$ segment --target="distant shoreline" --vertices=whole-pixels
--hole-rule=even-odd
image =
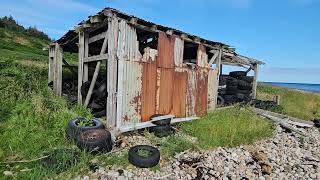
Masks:
[[[259,83],[270,85],[272,86],[285,88],[293,90],[298,90],[296,91],[311,93],[320,94],[320,84],[316,84],[298,83],[290,83],[272,82],[261,82]]]

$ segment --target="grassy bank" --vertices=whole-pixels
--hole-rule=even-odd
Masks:
[[[258,93],[257,95],[258,99],[263,99],[270,100],[276,95],[280,95],[280,104],[283,108],[283,113],[291,116],[307,120],[312,120],[316,118],[320,118],[320,95],[318,94],[305,92],[294,90],[284,88],[276,87],[269,85],[263,84],[259,84],[258,87]]]

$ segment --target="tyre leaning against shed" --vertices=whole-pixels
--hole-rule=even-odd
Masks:
[[[96,129],[105,129],[105,126],[97,119],[96,118],[92,119],[93,123],[93,126],[84,126],[82,127],[77,125],[82,121],[83,121],[87,120],[83,117],[78,117],[70,121],[69,122],[66,129],[67,138],[71,140],[76,140],[78,135],[82,132],[89,130]]]

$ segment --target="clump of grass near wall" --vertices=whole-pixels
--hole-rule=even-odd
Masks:
[[[206,115],[200,119],[189,123],[185,123],[180,127],[186,133],[198,138],[199,146],[205,148],[209,148],[223,146],[230,147],[237,146],[243,144],[248,144],[261,139],[271,136],[273,131],[272,124],[262,119],[246,108],[235,107],[231,108],[217,111]]]
[[[300,91],[292,90],[285,88],[275,87],[270,85],[262,84],[258,84],[257,95],[258,99],[271,100],[276,95],[280,95],[280,104],[283,108],[283,113],[291,116],[307,120],[312,120],[315,118],[320,118],[320,94],[310,93]]]

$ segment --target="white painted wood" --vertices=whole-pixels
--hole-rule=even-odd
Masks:
[[[257,85],[258,81],[257,83],[258,77],[259,68],[258,64],[255,64],[253,68],[254,68],[254,72],[253,87],[252,91],[253,97],[253,99],[255,99],[257,94]]]
[[[166,119],[170,119],[168,118],[172,119],[176,116],[172,115],[162,115],[164,116],[159,116],[151,118],[150,122],[151,121],[152,122],[161,120]]]
[[[210,68],[212,64],[215,63],[216,60],[220,53],[220,51],[215,51],[214,55],[212,57],[209,62],[209,66]]]
[[[181,38],[177,37],[175,38],[174,51],[174,62],[176,67],[182,67],[183,61],[184,46],[184,42]]]
[[[110,16],[112,17],[108,17],[108,51],[107,72],[107,89],[108,93],[107,104],[107,115],[108,125],[112,127],[116,127],[116,114],[117,90],[117,44],[119,27],[118,26],[118,18],[115,16]]]
[[[84,35],[84,58],[87,58],[89,55],[89,43],[88,45],[89,36],[86,32]],[[84,62],[83,68],[84,66],[83,73],[83,82],[84,82],[88,81],[89,71],[89,64]]]
[[[78,47],[79,45],[78,56],[78,104],[82,104],[81,85],[82,87],[83,81],[83,67],[84,51],[84,32],[79,32],[79,40]]]
[[[217,105],[218,92],[219,82],[220,79],[219,79],[221,72],[221,67],[222,53],[222,49],[219,49],[218,54],[218,56],[216,62],[217,75],[216,78],[216,84],[215,95],[216,93],[215,101],[215,105]]]
[[[89,62],[93,62],[98,61],[107,60],[109,56],[108,54],[101,54],[103,55],[98,55],[92,56],[85,58],[84,57],[84,62],[87,62],[85,63]]]

